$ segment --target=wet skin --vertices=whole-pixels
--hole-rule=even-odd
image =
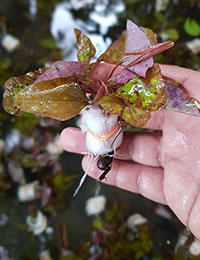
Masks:
[[[200,117],[192,116],[166,110],[162,109],[152,113],[151,118],[144,128],[153,129],[159,129],[163,131],[162,136],[154,133],[125,132],[124,141],[113,160],[111,169],[103,182],[135,193],[139,193],[152,200],[169,206],[183,223],[188,226],[195,236],[200,240]],[[196,72],[188,69],[181,68],[176,66],[160,65],[162,74],[171,78],[182,84],[188,91],[190,95],[200,101],[200,72]],[[79,129],[71,128],[64,129],[61,135],[61,142],[65,150],[76,153],[86,153],[87,149],[85,143],[85,135]],[[98,70],[93,73],[97,78],[106,79],[113,68],[109,65],[105,64],[100,66]],[[93,178],[98,179],[102,171],[97,168],[96,164],[94,164],[89,174]],[[83,168],[87,169],[87,161],[85,157],[83,160]]]

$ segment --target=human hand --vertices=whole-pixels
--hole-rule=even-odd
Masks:
[[[158,129],[162,130],[162,136],[156,133],[126,132],[124,134],[123,144],[117,152],[112,164],[112,168],[106,177],[102,182],[133,192],[138,193],[154,201],[168,205],[185,225],[188,226],[195,236],[200,240],[200,140],[200,117],[192,116],[162,109],[152,113],[151,118],[144,127],[150,129]],[[162,74],[173,79],[182,84],[188,91],[190,95],[200,101],[200,73],[187,69],[181,68],[176,66],[160,65]],[[65,150],[77,153],[83,153],[87,151],[85,143],[85,135],[79,129],[73,128],[66,128],[61,134],[61,142]],[[94,76],[105,79],[113,69],[107,65],[101,65]],[[102,172],[94,165],[88,174],[97,180]],[[82,167],[86,170],[88,161],[84,158]]]

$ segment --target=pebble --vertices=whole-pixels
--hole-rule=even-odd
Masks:
[[[51,258],[49,250],[44,250],[46,251],[42,251],[40,254],[40,260],[52,260],[52,258]]]
[[[51,154],[56,154],[54,155],[60,154],[64,151],[62,146],[60,142],[60,138],[59,135],[57,135],[54,140],[53,142],[49,142],[46,147],[46,150]]]
[[[197,256],[200,255],[200,241],[195,238],[195,239],[190,246],[189,249],[190,254],[195,255],[193,256]]]
[[[165,11],[169,3],[169,0],[156,0],[155,7],[156,11],[160,12],[161,11]]]
[[[186,42],[186,46],[190,49],[193,54],[197,54],[200,53],[200,38],[196,38],[191,41]]]
[[[20,41],[15,37],[10,34],[6,34],[8,33],[4,34],[3,38],[2,36],[1,44],[4,49],[6,49],[6,51],[10,53],[14,51],[20,44]]]
[[[88,216],[95,215],[100,213],[105,210],[106,200],[106,198],[105,197],[101,195],[102,196],[98,196],[88,199],[86,203],[86,212]]]
[[[25,177],[24,170],[19,162],[20,161],[15,160],[14,162],[14,160],[10,160],[8,164],[8,171],[13,181],[17,183],[24,184],[25,182]]]
[[[26,222],[28,226],[28,230],[32,232],[33,232],[34,235],[38,235],[40,234],[46,229],[47,225],[47,219],[45,215],[39,210],[37,212],[37,216],[35,218],[30,216],[27,216]]]
[[[161,205],[159,205],[155,210],[156,215],[158,215],[166,219],[171,219],[172,217],[172,216],[165,206]]]
[[[177,251],[180,247],[184,246],[188,238],[188,236],[184,234],[180,234],[177,242],[175,246],[175,252],[177,252]]]
[[[132,215],[127,219],[127,224],[128,228],[129,228],[133,231],[135,231],[137,227],[142,225],[146,223],[147,223],[147,219],[145,218],[140,214],[137,213]]]
[[[19,145],[21,140],[21,136],[20,132],[16,129],[12,129],[6,136],[5,141],[5,149],[7,153],[11,153],[14,149],[15,147]]]
[[[21,142],[21,147],[22,147],[27,150],[31,149],[32,148],[33,148],[35,142],[33,137],[23,136]]]
[[[36,188],[39,187],[39,183],[38,181],[34,181],[34,182],[24,185],[19,186],[17,193],[18,200],[22,202],[29,201],[33,200],[37,198],[36,193]]]

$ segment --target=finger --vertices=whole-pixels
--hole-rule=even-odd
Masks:
[[[158,168],[150,167],[130,162],[119,160],[114,159],[112,165],[110,172],[106,175],[106,179],[102,181],[103,183],[119,187],[119,188],[127,190],[135,193],[139,193],[147,198],[157,202],[165,204],[166,203],[164,195],[162,186],[163,180],[163,168]],[[99,176],[103,173],[97,167],[95,162],[94,164],[89,172],[90,176],[98,180]],[[88,163],[87,157],[84,157],[83,162],[83,167],[85,171],[87,169]]]
[[[188,220],[188,226],[189,226],[192,233],[200,240],[200,209],[199,204],[200,206],[200,192],[199,188],[196,196],[195,196],[192,207],[191,208]]]
[[[173,79],[183,85],[187,90],[190,96],[195,98],[199,99],[200,91],[200,72],[195,71],[193,70],[180,67],[171,65],[158,65],[160,66],[162,75]]]
[[[85,134],[81,132],[81,130],[77,128],[72,127],[68,127],[63,130],[60,135],[60,140],[61,144],[66,151],[74,153],[79,153],[83,154],[87,153],[86,141]]]
[[[123,160],[132,160],[138,163],[150,166],[154,166],[159,167],[161,166],[160,155],[160,148],[161,136],[157,134],[151,133],[128,132],[124,132],[124,137],[123,142],[116,154],[116,158],[117,157]],[[85,142],[85,135],[79,129],[70,127],[63,130],[60,137],[61,143],[64,149],[70,152],[79,153],[83,153],[83,154],[87,153],[87,148]]]

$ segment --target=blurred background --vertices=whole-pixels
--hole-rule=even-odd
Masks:
[[[155,32],[159,42],[165,41],[169,39],[175,41],[175,47],[163,53],[156,56],[156,62],[161,63],[178,65],[200,71],[200,1],[196,0],[93,0],[0,0],[0,163],[0,259],[27,260],[57,260],[108,259],[119,260],[128,259],[159,260],[200,259],[200,244],[178,220],[169,208],[150,201],[141,196],[99,183],[88,177],[78,194],[74,199],[73,194],[83,172],[81,168],[81,155],[72,154],[64,152],[59,142],[59,133],[67,126],[76,126],[78,117],[63,123],[56,120],[34,116],[29,114],[17,117],[12,116],[5,112],[1,105],[5,82],[11,77],[25,74],[26,72],[50,65],[55,60],[76,60],[76,45],[73,29],[78,28],[88,35],[96,48],[98,57],[125,30],[126,20],[130,19],[138,25],[151,28]]]

